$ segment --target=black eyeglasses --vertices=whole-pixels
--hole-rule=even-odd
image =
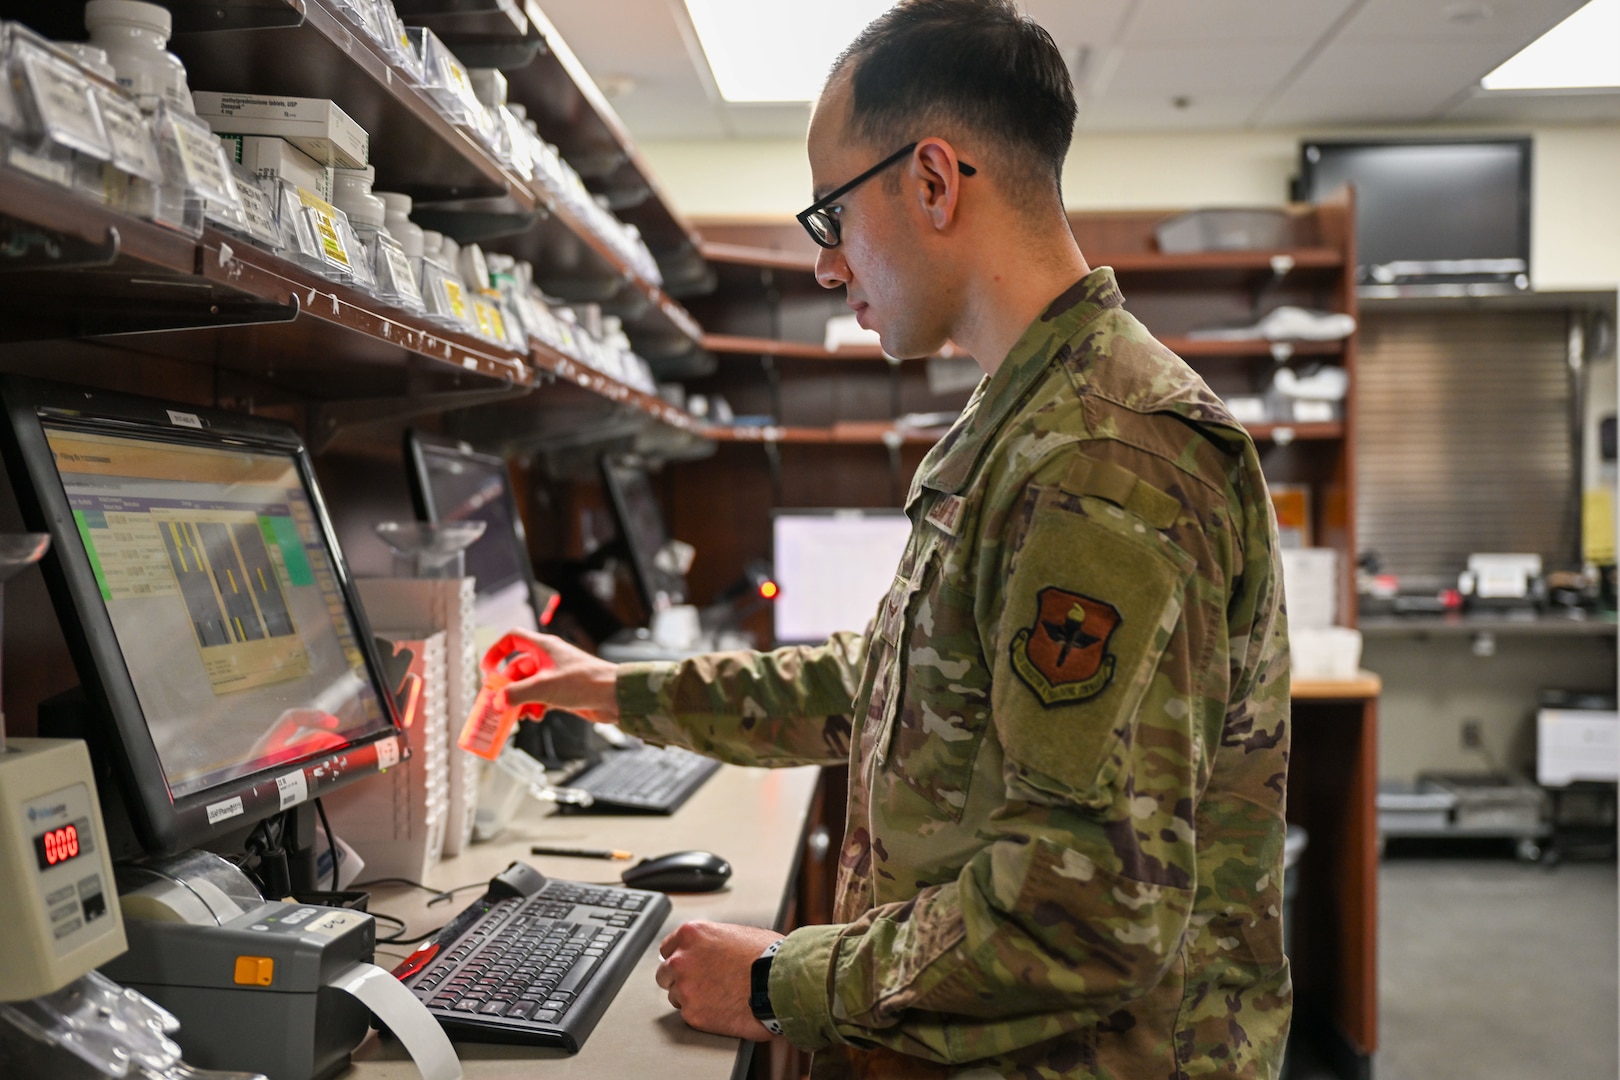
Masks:
[[[810,207],[795,216],[814,241],[823,248],[834,249],[841,243],[841,228],[839,219],[827,211],[831,205],[855,188],[911,154],[919,144],[915,141],[899,150],[846,184],[814,203]],[[961,176],[970,177],[976,174],[976,169],[965,162],[957,161]]]

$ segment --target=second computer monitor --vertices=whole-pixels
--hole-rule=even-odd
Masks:
[[[892,584],[910,532],[910,521],[899,510],[778,510],[773,517],[774,579],[781,590],[773,606],[775,636],[778,644],[820,643],[838,631],[863,631],[874,617],[882,599]]]
[[[638,588],[649,615],[688,601],[687,584],[683,573],[668,563],[664,550],[670,539],[661,508],[646,470],[633,459],[605,456],[602,460],[603,477]]]
[[[466,573],[476,580],[477,609],[476,620],[479,626],[538,630],[547,613],[532,568],[525,534],[505,460],[499,457],[474,451],[466,444],[410,432],[406,441],[412,493],[419,518],[432,522],[484,521],[487,529],[466,551]]]

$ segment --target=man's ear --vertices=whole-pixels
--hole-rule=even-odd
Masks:
[[[911,158],[909,168],[921,209],[936,232],[945,232],[956,223],[962,178],[954,148],[942,139],[931,138],[920,141]]]

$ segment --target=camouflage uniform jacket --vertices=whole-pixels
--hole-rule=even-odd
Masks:
[[[1275,1077],[1290,1019],[1291,983],[1280,927],[1289,706],[1288,660],[1273,516],[1253,443],[1199,378],[1125,311],[1111,271],[1102,268],[1072,287],[1034,323],[918,470],[906,507],[914,527],[893,585],[868,636],[840,635],[823,646],[624,666],[617,687],[625,730],[750,765],[849,761],[851,789],[837,885],[837,924],[794,929],[775,958],[769,989],[790,1041],[815,1052],[813,1077]]]

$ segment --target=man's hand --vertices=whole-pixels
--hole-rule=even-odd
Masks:
[[[531,677],[511,684],[506,689],[507,700],[513,705],[536,702],[578,714],[593,722],[610,723],[618,719],[616,684],[617,665],[589,654],[555,636],[537,634],[522,630],[512,630],[489,650],[485,660],[506,655],[519,648],[535,648],[549,656],[553,665]]]
[[[766,929],[701,921],[685,923],[665,938],[660,947],[661,962],[655,979],[688,1025],[702,1031],[757,1041],[767,1041],[773,1037],[753,1015],[749,1006],[752,962],[781,934]]]

